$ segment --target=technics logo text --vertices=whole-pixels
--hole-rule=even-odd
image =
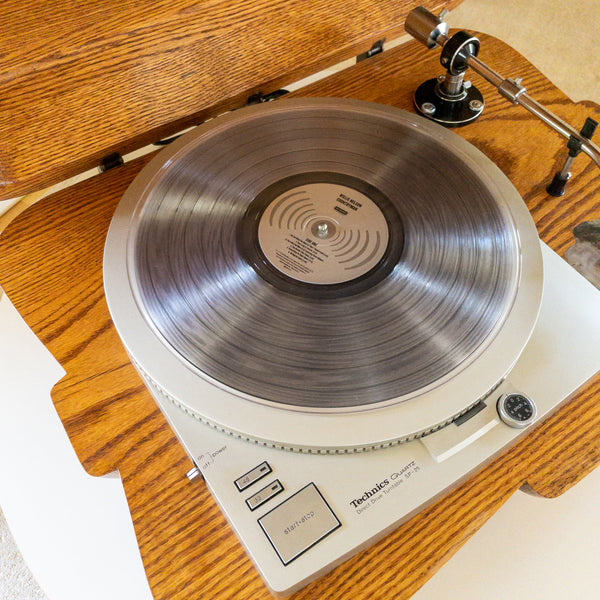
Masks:
[[[384,488],[391,482],[386,478],[370,490],[365,491],[363,495],[359,498],[355,498],[349,503],[355,508],[379,492]]]

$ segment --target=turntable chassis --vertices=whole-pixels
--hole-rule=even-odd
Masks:
[[[141,159],[53,196],[27,211],[0,237],[0,282],[20,313],[67,371],[67,376],[54,388],[53,399],[82,463],[91,474],[101,475],[118,468],[122,476],[147,573],[155,598],[203,597],[209,589],[214,597],[257,599],[271,597],[204,486],[188,482],[185,475],[191,464],[128,360],[110,320],[103,297],[101,265],[104,238],[114,207],[146,159]],[[381,540],[296,594],[294,598],[409,598],[500,506],[516,490],[525,484],[543,496],[558,496],[595,467],[600,460],[598,392],[600,380],[597,374],[572,398],[510,448],[437,501]],[[487,107],[479,121],[458,132],[490,157],[509,176],[531,210],[542,240],[561,255],[570,242],[570,229],[599,209],[600,184],[594,167],[578,160],[569,192],[560,200],[549,199],[544,191],[547,176],[563,159],[563,144],[534,119],[510,106],[482,84]],[[373,58],[300,92],[305,95],[350,97],[390,104],[411,111],[412,92],[423,79],[438,74],[437,58],[423,51],[415,42]],[[572,104],[515,51],[498,41],[482,36],[487,61],[502,71],[523,74],[531,93],[569,122],[581,123],[590,113],[598,119],[598,107]]]

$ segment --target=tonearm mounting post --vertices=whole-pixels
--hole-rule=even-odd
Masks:
[[[440,61],[447,74],[425,81],[415,92],[414,101],[417,111],[428,118],[448,127],[463,126],[475,120],[482,112],[484,105],[483,97],[477,88],[463,78],[469,65],[467,58],[479,54],[480,41],[462,30],[452,37],[448,37],[448,24],[423,8],[419,6],[409,14],[405,24],[405,30],[431,49],[439,45],[443,48]]]
[[[446,75],[423,83],[415,93],[415,107],[421,114],[446,126],[459,126],[471,122],[481,114],[484,104],[481,94],[471,85],[463,80],[465,71],[470,67],[487,81],[496,87],[502,96],[514,104],[518,104],[533,114],[548,126],[569,140],[568,145],[569,152],[564,165],[547,188],[548,193],[557,196],[563,195],[566,183],[570,177],[570,167],[577,153],[584,152],[600,167],[600,149],[590,139],[597,124],[593,119],[588,119],[580,132],[563,121],[528,95],[519,78],[505,78],[489,67],[478,58],[480,43],[478,39],[464,31],[460,31],[449,37],[448,25],[443,20],[443,13],[440,19],[421,6],[410,11],[405,23],[405,30],[411,35],[430,49],[440,46],[442,50],[440,62],[447,71]]]

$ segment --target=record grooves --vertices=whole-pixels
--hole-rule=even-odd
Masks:
[[[135,254],[132,277],[137,280],[141,303],[150,323],[187,362],[230,387],[272,402],[303,407],[343,408],[375,404],[415,393],[456,369],[480,346],[501,320],[515,287],[514,235],[491,192],[455,154],[433,140],[421,144],[418,133],[401,119],[382,121],[366,113],[350,117],[344,110],[315,110],[275,117],[267,110],[254,120],[221,130],[218,119],[212,131],[170,164],[167,173],[152,187],[139,210],[139,223],[131,238]],[[311,184],[324,178],[347,189],[360,187],[385,218],[390,241],[385,258],[361,277],[329,286],[296,281],[269,264],[257,249],[255,217],[270,206],[270,197],[288,186]]]

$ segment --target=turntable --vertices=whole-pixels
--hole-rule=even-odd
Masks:
[[[111,316],[133,362],[198,469],[201,473],[271,590],[288,595],[359,548],[382,535],[508,445],[592,375],[598,352],[588,326],[597,327],[597,292],[585,292],[586,307],[563,328],[554,324],[558,311],[569,311],[552,281],[571,282],[553,255],[544,250],[547,285],[542,303],[543,253],[531,218],[519,195],[495,165],[453,133],[394,108],[340,99],[298,99],[245,108],[209,122],[171,144],[139,174],[119,205],[108,233],[104,263],[105,290]],[[547,345],[574,348],[576,367],[545,374],[543,386],[533,375]]]
[[[256,597],[264,593],[227,530],[221,527],[208,494],[197,496],[203,480],[271,592],[287,596],[342,563],[341,568],[304,591],[314,598],[320,585],[341,590],[363,578],[371,596],[380,582],[386,596],[408,597],[433,565],[514,489],[526,483],[541,491],[592,468],[598,418],[592,394],[599,382],[586,383],[600,370],[598,293],[540,239],[561,250],[570,224],[592,207],[598,173],[582,157],[567,163],[575,174],[561,200],[547,197],[537,161],[521,150],[534,142],[552,145],[559,171],[567,146],[519,107],[506,107],[482,84],[487,109],[458,134],[412,111],[412,94],[435,67],[436,58],[414,43],[358,63],[353,69],[287,97],[236,109],[202,123],[156,154],[105,173],[70,195],[85,211],[56,195],[51,210],[60,217],[58,232],[38,234],[73,240],[70,252],[34,236],[50,253],[48,270],[67,276],[74,264],[81,277],[72,292],[60,294],[65,316],[38,325],[74,374],[54,393],[58,408],[89,470],[122,469],[151,583],[158,598],[198,594],[211,581],[216,597]],[[505,115],[518,114],[528,135],[504,148],[500,142]],[[378,89],[360,94],[350,92],[376,65]],[[26,220],[41,218],[41,209],[19,220],[6,239],[31,229]],[[71,234],[96,225],[105,233],[96,241]],[[132,383],[133,370],[119,349],[121,341],[145,386]],[[17,293],[21,272],[3,283],[12,299]],[[483,37],[496,56],[510,55],[499,42]],[[30,274],[44,289],[55,284],[32,268]],[[83,329],[65,343],[64,332],[80,323]],[[384,574],[402,554],[400,573]],[[440,26],[431,42],[441,42],[447,31]],[[524,100],[519,83],[510,101]],[[578,150],[595,149],[585,136]],[[104,441],[104,428],[111,428],[111,448]],[[533,471],[551,471],[548,483]],[[499,165],[519,181],[516,189]],[[534,70],[517,56],[521,71]],[[110,313],[98,306],[105,294]],[[119,381],[109,397],[104,386]],[[428,115],[448,109],[444,102]]]

